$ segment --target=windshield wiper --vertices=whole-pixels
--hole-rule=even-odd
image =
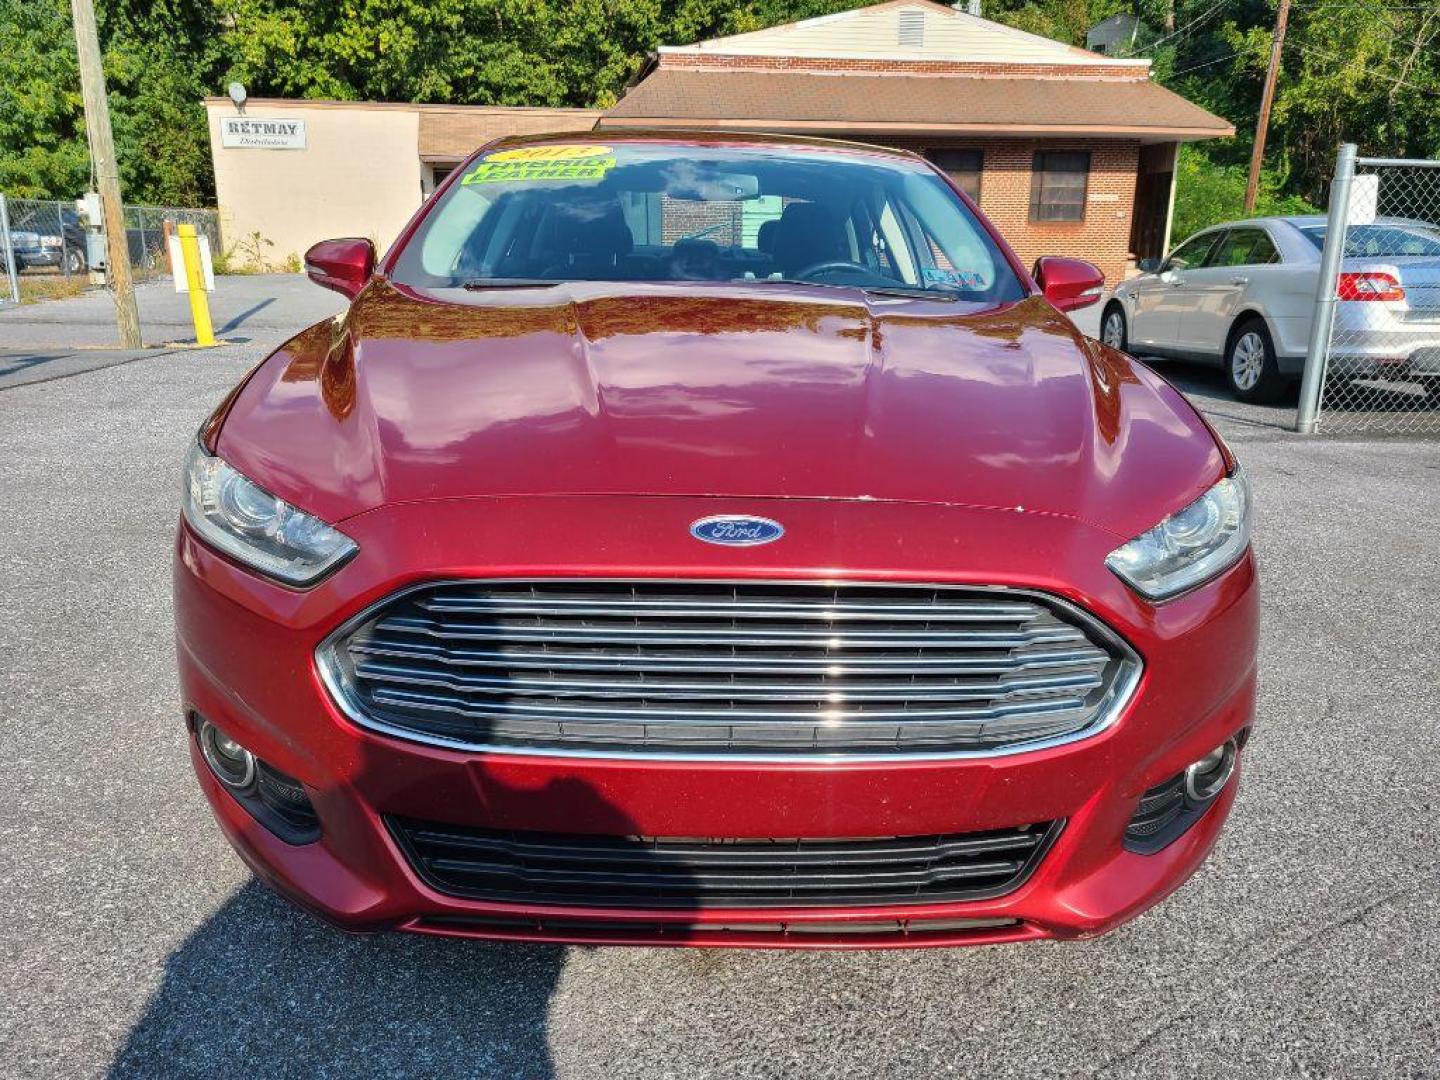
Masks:
[[[496,279],[474,279],[463,282],[461,287],[470,290],[509,289],[540,288],[553,287],[563,283],[559,280],[551,279],[506,278]]]
[[[833,282],[810,281],[796,278],[759,277],[752,279],[733,279],[736,283],[751,284],[784,284],[836,289],[857,289],[871,295],[912,299],[923,299],[947,302],[954,302],[960,298],[959,293],[951,290],[937,290],[899,285],[889,286],[874,286]]]
[[[860,286],[864,291],[875,295],[895,297],[923,299],[947,302],[954,302],[961,298],[957,291],[929,289],[918,287],[893,286],[871,287]]]

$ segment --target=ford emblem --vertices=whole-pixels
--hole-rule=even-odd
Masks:
[[[691,536],[706,543],[729,546],[753,546],[767,544],[784,536],[785,529],[777,522],[767,518],[742,515],[717,515],[694,521],[690,528]]]

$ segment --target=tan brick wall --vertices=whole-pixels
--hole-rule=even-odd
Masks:
[[[781,71],[788,72],[853,73],[917,75],[952,75],[964,77],[1016,77],[1073,80],[1078,78],[1118,80],[1146,80],[1149,68],[1136,65],[1050,64],[1001,63],[943,60],[864,59],[839,57],[765,56],[660,53],[658,65],[665,68]]]
[[[933,148],[981,148],[984,152],[980,207],[1011,245],[1027,268],[1042,254],[1084,258],[1098,265],[1111,285],[1123,280],[1127,262],[1139,153],[1139,142],[1116,140],[1016,139],[905,143],[902,148],[918,152]],[[1035,150],[1088,150],[1092,156],[1083,222],[1030,222],[1031,177]]]

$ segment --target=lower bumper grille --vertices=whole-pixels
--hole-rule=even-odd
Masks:
[[[655,909],[854,906],[959,901],[992,898],[1016,889],[1031,873],[1063,826],[1061,820],[977,833],[857,839],[747,839],[615,837],[492,830],[387,817],[387,824],[415,870],[434,890],[457,897],[498,902]]]
[[[466,748],[588,754],[713,756],[895,755],[976,752],[1027,747],[1088,733],[1116,714],[1138,677],[1139,658],[1094,619],[1052,598],[1012,590],[852,583],[541,580],[452,582],[427,586],[396,596],[335,635],[319,652],[320,666],[335,697],[358,723],[397,735]]]

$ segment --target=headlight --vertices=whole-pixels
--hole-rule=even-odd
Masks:
[[[59,247],[63,246],[63,241],[62,237],[53,235],[42,235],[39,239],[42,247]]]
[[[197,442],[187,460],[182,504],[185,520],[206,542],[238,561],[286,584],[304,587],[315,583],[359,550],[354,541],[318,519],[299,510],[260,488],[218,457],[211,456]]]
[[[1152,600],[1165,600],[1200,584],[1237,562],[1249,543],[1250,494],[1247,480],[1237,465],[1234,473],[1211,488],[1199,499],[1108,555],[1106,565],[1141,594]]]

